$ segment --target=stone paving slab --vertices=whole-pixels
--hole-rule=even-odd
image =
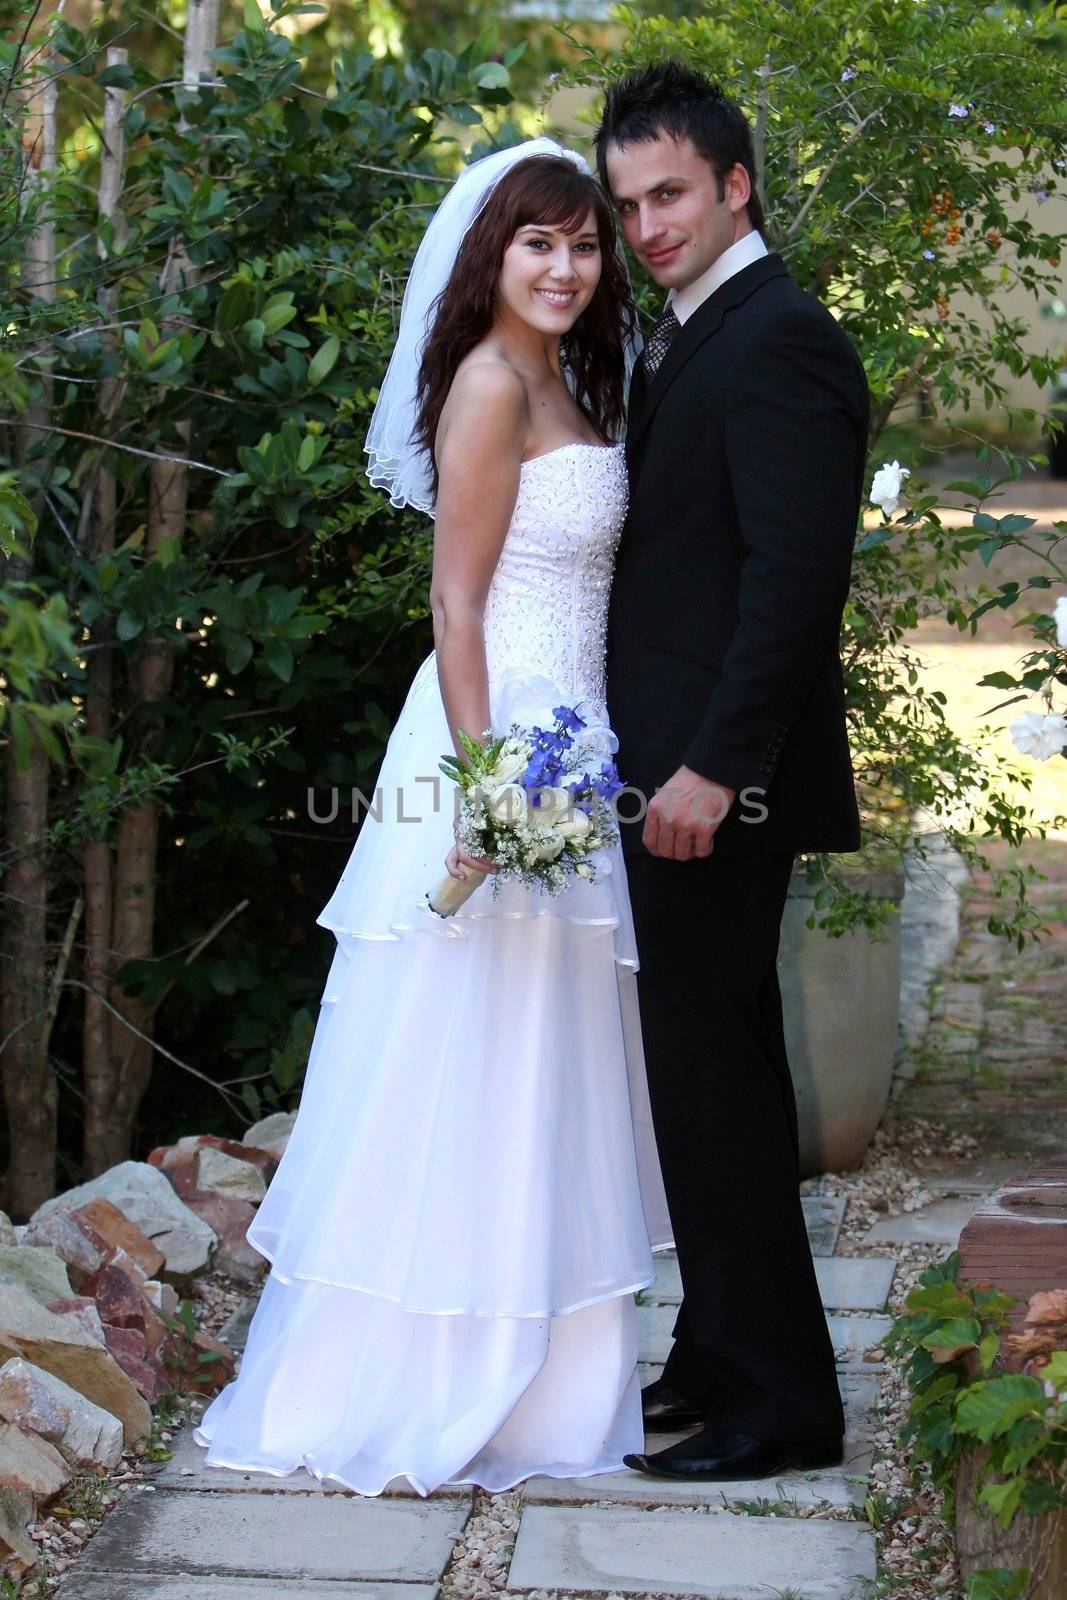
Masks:
[[[843,1316],[829,1314],[827,1319],[835,1349],[843,1353],[849,1364],[861,1358],[864,1350],[877,1345],[886,1337],[893,1320],[887,1317]],[[672,1330],[677,1313],[676,1306],[669,1304],[646,1304],[638,1307],[639,1341],[639,1360],[649,1365],[663,1364],[672,1342]]]
[[[841,1311],[881,1311],[887,1303],[897,1264],[894,1258],[855,1258],[835,1257],[825,1260],[816,1259],[815,1265],[822,1303],[826,1308]]]
[[[857,1523],[708,1513],[704,1515],[673,1509],[643,1510],[635,1506],[599,1508],[532,1505],[524,1511],[508,1581],[508,1591],[537,1589],[584,1593],[631,1593],[705,1596],[712,1600],[767,1600],[788,1590],[800,1600],[850,1600],[861,1591],[862,1581],[876,1576],[874,1531]]]
[[[839,1366],[850,1367],[858,1365],[862,1371],[865,1366],[863,1356],[865,1351],[879,1346],[887,1336],[893,1324],[893,1319],[889,1317],[842,1316],[830,1315],[827,1319]]]
[[[805,1195],[801,1200],[812,1255],[828,1257],[833,1255],[844,1216],[846,1205],[844,1197],[837,1196]]]
[[[450,1501],[373,1500],[350,1495],[254,1493],[222,1495],[162,1490],[132,1493],[107,1519],[79,1557],[79,1572],[136,1572],[138,1585],[142,1574],[206,1576],[256,1576],[262,1579],[400,1580],[434,1582],[452,1555],[451,1535],[461,1531],[467,1508]]]
[[[341,1484],[328,1480],[324,1483],[302,1468],[286,1476],[260,1472],[247,1472],[205,1464],[206,1450],[193,1439],[191,1428],[185,1428],[173,1442],[173,1455],[153,1477],[153,1482],[168,1489],[230,1492],[266,1492],[328,1495],[332,1494],[351,1495]],[[435,1498],[442,1496],[470,1501],[472,1488],[457,1485],[435,1490]],[[399,1482],[397,1487],[387,1489],[386,1497],[416,1498],[415,1491]]]
[[[871,1451],[867,1440],[851,1440],[846,1443],[844,1463],[840,1467],[816,1472],[788,1472],[770,1479],[715,1483],[686,1483],[654,1478],[625,1468],[619,1472],[582,1478],[559,1479],[540,1477],[526,1481],[523,1504],[576,1504],[603,1501],[647,1506],[686,1505],[718,1509],[724,1505],[767,1501],[799,1507],[828,1503],[839,1508],[863,1502]],[[663,1449],[687,1435],[654,1434],[647,1441],[649,1450]]]
[[[865,1236],[865,1243],[898,1243],[913,1242],[945,1245],[950,1250],[957,1245],[963,1228],[979,1208],[982,1201],[980,1194],[966,1197],[941,1199],[920,1210],[881,1220],[872,1227]]]
[[[896,1265],[893,1259],[831,1257],[815,1259],[815,1266],[823,1306],[837,1310],[880,1310],[886,1305]],[[642,1293],[645,1302],[677,1305],[683,1297],[677,1255],[664,1253],[656,1257],[657,1281]]]
[[[1026,1164],[1018,1159],[985,1158],[973,1160],[965,1160],[926,1171],[920,1170],[919,1174],[926,1189],[935,1194],[958,1196],[972,1195],[987,1196],[1024,1170]]]
[[[181,1574],[152,1575],[141,1572],[82,1572],[78,1570],[56,1592],[65,1600],[433,1600],[436,1588],[428,1584],[338,1582],[301,1578],[295,1581],[273,1578],[265,1585],[263,1578]]]
[[[865,1493],[880,1381],[875,1370],[843,1372],[839,1377],[846,1418],[845,1459],[842,1466],[815,1473],[787,1473],[775,1479],[716,1484],[685,1484],[656,1479],[628,1470],[582,1478],[558,1479],[539,1477],[527,1481],[524,1503],[585,1503],[607,1500],[646,1505],[691,1505],[717,1507],[725,1503],[750,1502],[763,1499],[803,1506],[827,1502],[838,1507],[861,1503]],[[686,1434],[649,1434],[647,1442],[649,1449],[667,1448]]]
[[[258,1294],[245,1297],[219,1330],[219,1338],[235,1350],[243,1350],[247,1340],[250,1323],[258,1302]]]

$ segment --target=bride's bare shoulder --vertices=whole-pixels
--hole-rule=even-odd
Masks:
[[[456,430],[464,433],[488,427],[495,436],[524,432],[529,419],[529,397],[525,382],[513,366],[493,353],[475,349],[458,366],[443,408],[438,433],[438,444],[443,443],[446,435]]]

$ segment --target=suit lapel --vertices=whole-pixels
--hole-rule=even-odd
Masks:
[[[628,463],[634,466],[634,451],[648,429],[662,399],[691,356],[720,329],[726,316],[772,278],[789,275],[779,255],[771,253],[733,275],[702,304],[685,322],[667,350],[650,386],[646,387],[643,362],[639,360],[632,379],[626,443]]]

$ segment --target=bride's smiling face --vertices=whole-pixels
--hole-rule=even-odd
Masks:
[[[546,335],[565,335],[591,301],[600,278],[602,265],[600,243],[594,214],[591,208],[578,227],[568,232],[562,226],[532,223],[519,227],[504,254],[496,287],[497,313],[509,313]]]

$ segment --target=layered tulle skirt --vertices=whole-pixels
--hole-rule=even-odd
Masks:
[[[432,655],[420,667],[391,737],[369,813],[338,887],[318,919],[337,939],[296,1123],[283,1159],[246,1236],[271,1263],[237,1378],[210,1404],[196,1432],[210,1465],[285,1474],[299,1467],[372,1495],[403,1479],[421,1494],[449,1482],[503,1489],[534,1473],[571,1476],[614,1470],[642,1441],[634,1293],[655,1276],[650,1250],[670,1240],[648,1106],[636,998],[636,954],[620,850],[605,851],[594,883],[579,881],[556,899],[509,882],[495,898],[487,881],[449,922],[429,912],[424,898],[441,877],[452,834],[451,785],[431,781],[450,742]],[[559,704],[567,686],[512,682],[497,686],[493,725],[535,717],[541,695]]]

